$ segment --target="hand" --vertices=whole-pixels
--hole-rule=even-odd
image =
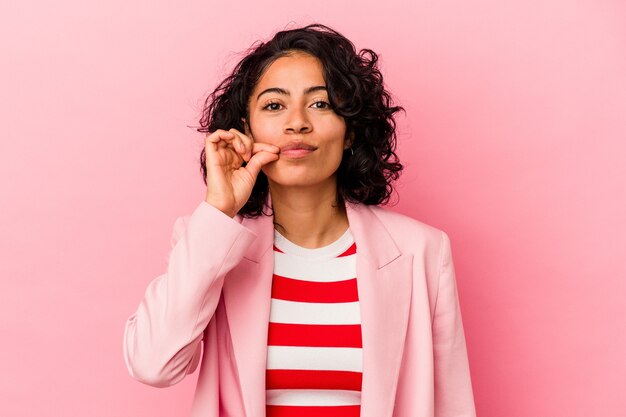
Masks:
[[[251,193],[259,172],[264,165],[279,159],[278,153],[280,149],[276,146],[264,143],[255,143],[252,138],[233,128],[228,131],[219,129],[207,135],[205,142],[205,146],[207,177],[207,189],[206,202],[216,207],[229,216],[234,217],[247,201]],[[243,161],[247,162],[246,166],[242,167]]]

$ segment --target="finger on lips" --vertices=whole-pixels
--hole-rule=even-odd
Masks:
[[[277,154],[280,150],[280,148],[274,145],[267,143],[255,142],[249,137],[240,133],[234,127],[228,131],[220,130],[206,136],[212,142],[221,143],[222,146],[226,146],[230,145],[237,153],[242,155],[246,161],[250,159],[252,155],[260,151],[264,151]]]
[[[265,143],[254,142],[253,147],[253,153],[255,153],[261,151],[265,151],[269,152],[276,153],[281,149],[277,147],[277,146]]]

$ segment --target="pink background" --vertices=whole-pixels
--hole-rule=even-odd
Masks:
[[[197,163],[204,137],[188,126],[196,125],[203,99],[238,60],[236,53],[280,30],[318,21],[340,30],[359,47],[378,51],[387,87],[408,112],[399,116],[399,153],[406,168],[399,187],[400,203],[392,208],[445,230],[451,237],[478,414],[482,417],[626,416],[626,277],[624,236],[626,232],[626,5],[618,0],[419,1],[293,2],[110,1],[106,2],[5,0],[0,4],[1,102],[0,178],[2,182],[0,324],[0,416],[187,416],[197,373],[170,389],[155,389],[130,379],[121,356],[124,321],[135,310],[149,281],[164,271],[173,222],[178,215],[190,214],[205,194]]]

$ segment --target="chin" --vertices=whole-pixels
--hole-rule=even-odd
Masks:
[[[268,180],[272,183],[282,186],[309,186],[314,185],[320,182],[313,179],[307,178],[300,178],[296,176],[286,176],[280,177],[268,177]]]
[[[322,170],[318,167],[314,168],[305,165],[293,166],[286,166],[281,164],[273,163],[271,167],[267,166],[262,169],[270,182],[282,186],[307,186],[320,185],[329,181],[336,181],[336,176],[332,174],[337,171],[328,168],[330,167],[325,167],[326,169]]]
[[[286,172],[281,174],[273,173],[267,175],[269,182],[281,186],[304,187],[320,185],[332,181],[336,181],[336,177],[331,175],[327,176],[315,176],[313,177],[309,175],[297,175],[293,173]]]

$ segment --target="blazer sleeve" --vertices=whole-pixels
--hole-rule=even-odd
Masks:
[[[123,351],[126,367],[133,378],[143,383],[157,387],[166,387],[178,383],[195,370],[200,359],[203,334],[216,309],[221,293],[224,276],[242,260],[246,250],[256,238],[255,233],[203,200],[188,218],[178,217],[174,223],[169,256],[166,272],[150,282],[136,311],[126,321],[123,340]]]
[[[456,283],[455,272],[451,250],[450,239],[445,232],[441,230],[440,264],[437,295],[432,326],[434,357],[435,411],[435,417],[476,417],[465,337]]]

